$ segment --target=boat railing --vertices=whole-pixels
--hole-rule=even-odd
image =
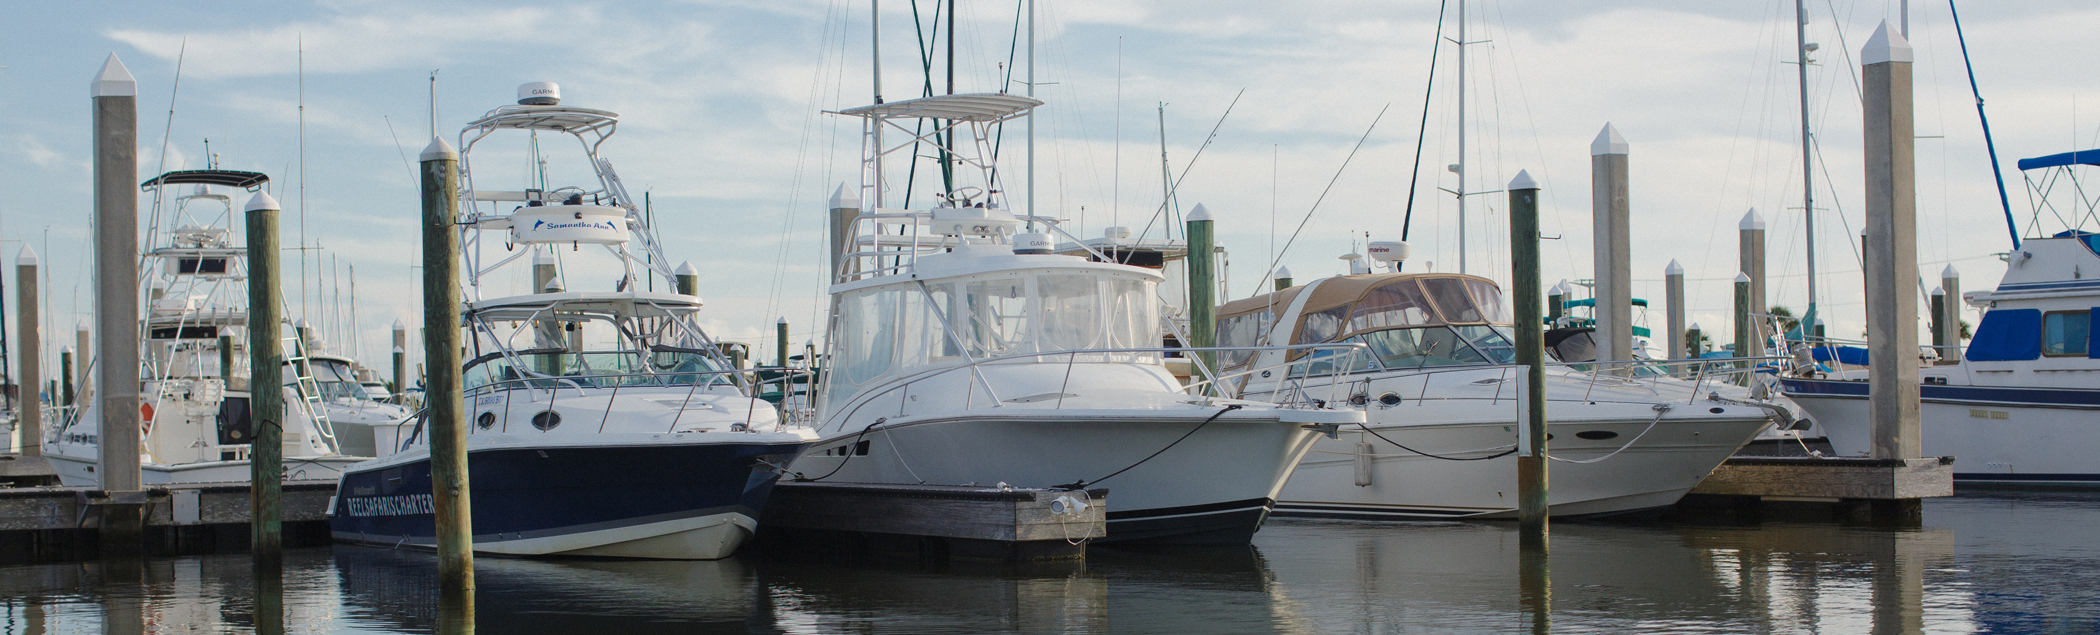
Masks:
[[[499,380],[465,389],[462,400],[471,404],[476,397],[520,390],[548,392],[547,411],[559,404],[563,390],[575,390],[577,397],[589,396],[585,389],[612,389],[596,431],[603,432],[622,388],[690,388],[678,406],[666,433],[674,432],[700,389],[720,386],[742,389],[742,385],[750,385],[753,393],[762,392],[767,385],[780,384],[784,398],[779,414],[784,425],[807,426],[810,422],[809,412],[787,405],[785,396],[795,395],[796,384],[810,385],[814,377],[812,369],[789,367],[755,367],[746,369],[681,371],[661,373],[619,373],[528,377]],[[395,424],[397,438],[403,439],[398,449],[403,451],[417,443],[424,429],[427,408]],[[744,421],[731,427],[732,431],[746,431],[755,419],[759,398],[753,397]],[[512,401],[506,399],[501,417],[490,425],[507,433]],[[415,426],[406,437],[400,435],[401,428],[411,423]],[[534,425],[543,433],[556,427]],[[749,375],[741,386],[735,379]],[[630,383],[644,379],[649,383]]]
[[[1608,387],[1645,386],[1657,396],[1684,391],[1686,403],[1696,403],[1704,387],[1725,382],[1753,382],[1763,363],[1789,359],[1782,356],[1664,360],[1641,359],[1574,362],[1545,362],[1545,368],[1562,370],[1585,376],[1585,388],[1580,398],[1548,397],[1547,401],[1594,402],[1595,389],[1600,385]],[[1486,401],[1491,404],[1522,398],[1518,391],[1503,392],[1502,386],[1514,384],[1514,378],[1523,376],[1527,366],[1520,364],[1473,364],[1428,368],[1355,371],[1350,375],[1376,374],[1378,379],[1422,377],[1414,400],[1418,405],[1433,401]],[[1495,394],[1486,397],[1429,395],[1437,376],[1462,374],[1470,377],[1461,383],[1473,384],[1489,380],[1473,378],[1488,371],[1497,373]],[[1374,377],[1358,377],[1347,380],[1348,403],[1367,408],[1370,401],[1377,400],[1386,408],[1409,400],[1396,394],[1391,401],[1370,396],[1367,385]],[[1666,402],[1658,399],[1655,403],[1675,402],[1674,395]]]
[[[1369,349],[1364,343],[1336,343],[1235,347],[1142,347],[1085,349],[1019,353],[931,366],[891,379],[879,389],[863,391],[849,401],[843,419],[849,419],[877,398],[906,389],[922,381],[957,372],[967,372],[974,381],[966,382],[964,410],[975,409],[974,397],[980,385],[988,395],[992,408],[1005,407],[1007,401],[1001,400],[981,371],[982,366],[998,364],[1031,363],[1030,360],[1064,358],[1065,372],[1051,409],[1061,409],[1075,365],[1082,356],[1099,356],[1102,363],[1124,363],[1141,355],[1172,354],[1316,350],[1346,351],[1348,356],[1340,358],[1353,362],[1355,354],[1369,355]],[[1218,375],[1215,380],[1197,380],[1182,386],[1182,392],[1197,396],[1235,398],[1237,391],[1230,389],[1229,380],[1264,371],[1272,373],[1295,366],[1336,359],[1306,355],[1295,360]],[[1328,399],[1311,399],[1304,388],[1311,373],[1295,376],[1285,371],[1287,397],[1273,403],[1299,407],[1323,407],[1334,399],[1351,364],[1340,364],[1327,374],[1331,377]],[[1119,361],[1111,356],[1129,356]],[[1191,357],[1199,366],[1201,360]]]

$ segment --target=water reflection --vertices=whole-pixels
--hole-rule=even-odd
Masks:
[[[667,632],[800,633],[1088,633],[1111,632],[1361,633],[1528,632],[1520,570],[1525,558],[1513,524],[1402,524],[1293,521],[1272,523],[1250,548],[1192,551],[1095,550],[1088,561],[1017,565],[819,558],[741,557],[715,562],[544,561],[488,558],[477,560],[478,591],[472,616],[440,611],[433,555],[361,546],[288,550],[281,582],[257,575],[243,554],[0,566],[0,633],[96,633],[272,632],[270,602],[281,602],[285,633],[574,632],[633,635]],[[1818,524],[1769,524],[1753,527],[1555,523],[1552,530],[1549,589],[1551,626],[1557,632],[1688,631],[1823,633],[2016,631],[2093,633],[2100,624],[2100,553],[2087,528],[2100,523],[2100,494],[1996,494],[1930,501],[1924,529],[1898,530]]]

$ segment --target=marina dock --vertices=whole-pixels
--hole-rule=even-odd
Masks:
[[[1921,518],[1923,498],[1953,496],[1953,457],[1902,459],[1795,457],[1737,457],[1727,460],[1685,497],[1678,507],[1685,509],[1708,509],[1725,508],[1762,515],[1767,512],[1791,509],[1802,515],[1834,514],[1838,520],[1886,522],[1916,524]]]
[[[0,553],[31,556],[53,555],[92,549],[102,520],[102,509],[113,504],[143,504],[148,549],[176,553],[194,553],[246,547],[250,512],[249,487],[241,482],[205,485],[157,486],[140,491],[114,492],[92,488],[51,486],[0,489]],[[325,514],[337,486],[333,480],[298,480],[283,483],[282,514],[290,544],[326,544]]]

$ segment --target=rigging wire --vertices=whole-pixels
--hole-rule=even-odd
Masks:
[[[1255,284],[1258,290],[1272,279],[1277,265],[1283,255],[1288,251],[1325,198],[1376,127],[1389,107],[1389,103],[1382,108],[1352,149],[1327,185],[1322,191],[1278,254],[1267,266],[1263,277]]]

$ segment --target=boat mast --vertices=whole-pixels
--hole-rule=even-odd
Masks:
[[[870,119],[868,125],[870,155],[872,164],[867,176],[871,190],[867,196],[864,206],[869,213],[880,208],[880,200],[882,196],[883,180],[881,159],[882,135],[881,122],[877,119]],[[871,0],[871,45],[873,96],[875,105],[884,103],[882,95],[882,77],[880,57],[880,0]]]
[[[1803,204],[1806,253],[1808,307],[1807,316],[1815,316],[1817,305],[1817,283],[1813,196],[1812,147],[1812,133],[1810,128],[1807,73],[1807,68],[1810,63],[1808,44],[1805,39],[1805,13],[1804,0],[1796,0],[1797,44],[1797,67],[1799,83],[1799,99],[1801,115],[1801,143],[1803,167]]]
[[[1026,201],[1027,231],[1032,233],[1036,211],[1035,204],[1035,133],[1034,118],[1035,110],[1031,108],[1027,117],[1026,180],[1027,196]],[[1027,22],[1028,37],[1027,72],[1027,96],[1033,98],[1035,94],[1035,63],[1036,33],[1034,26],[1035,18],[1035,7],[1034,0],[1027,0],[1028,17]]]
[[[1466,1],[1460,0],[1458,4],[1458,36],[1454,42],[1457,46],[1457,84],[1458,160],[1454,171],[1458,177],[1456,193],[1458,207],[1459,257],[1459,273],[1464,274],[1468,272],[1467,266],[1466,195],[1466,92],[1465,51]]]

